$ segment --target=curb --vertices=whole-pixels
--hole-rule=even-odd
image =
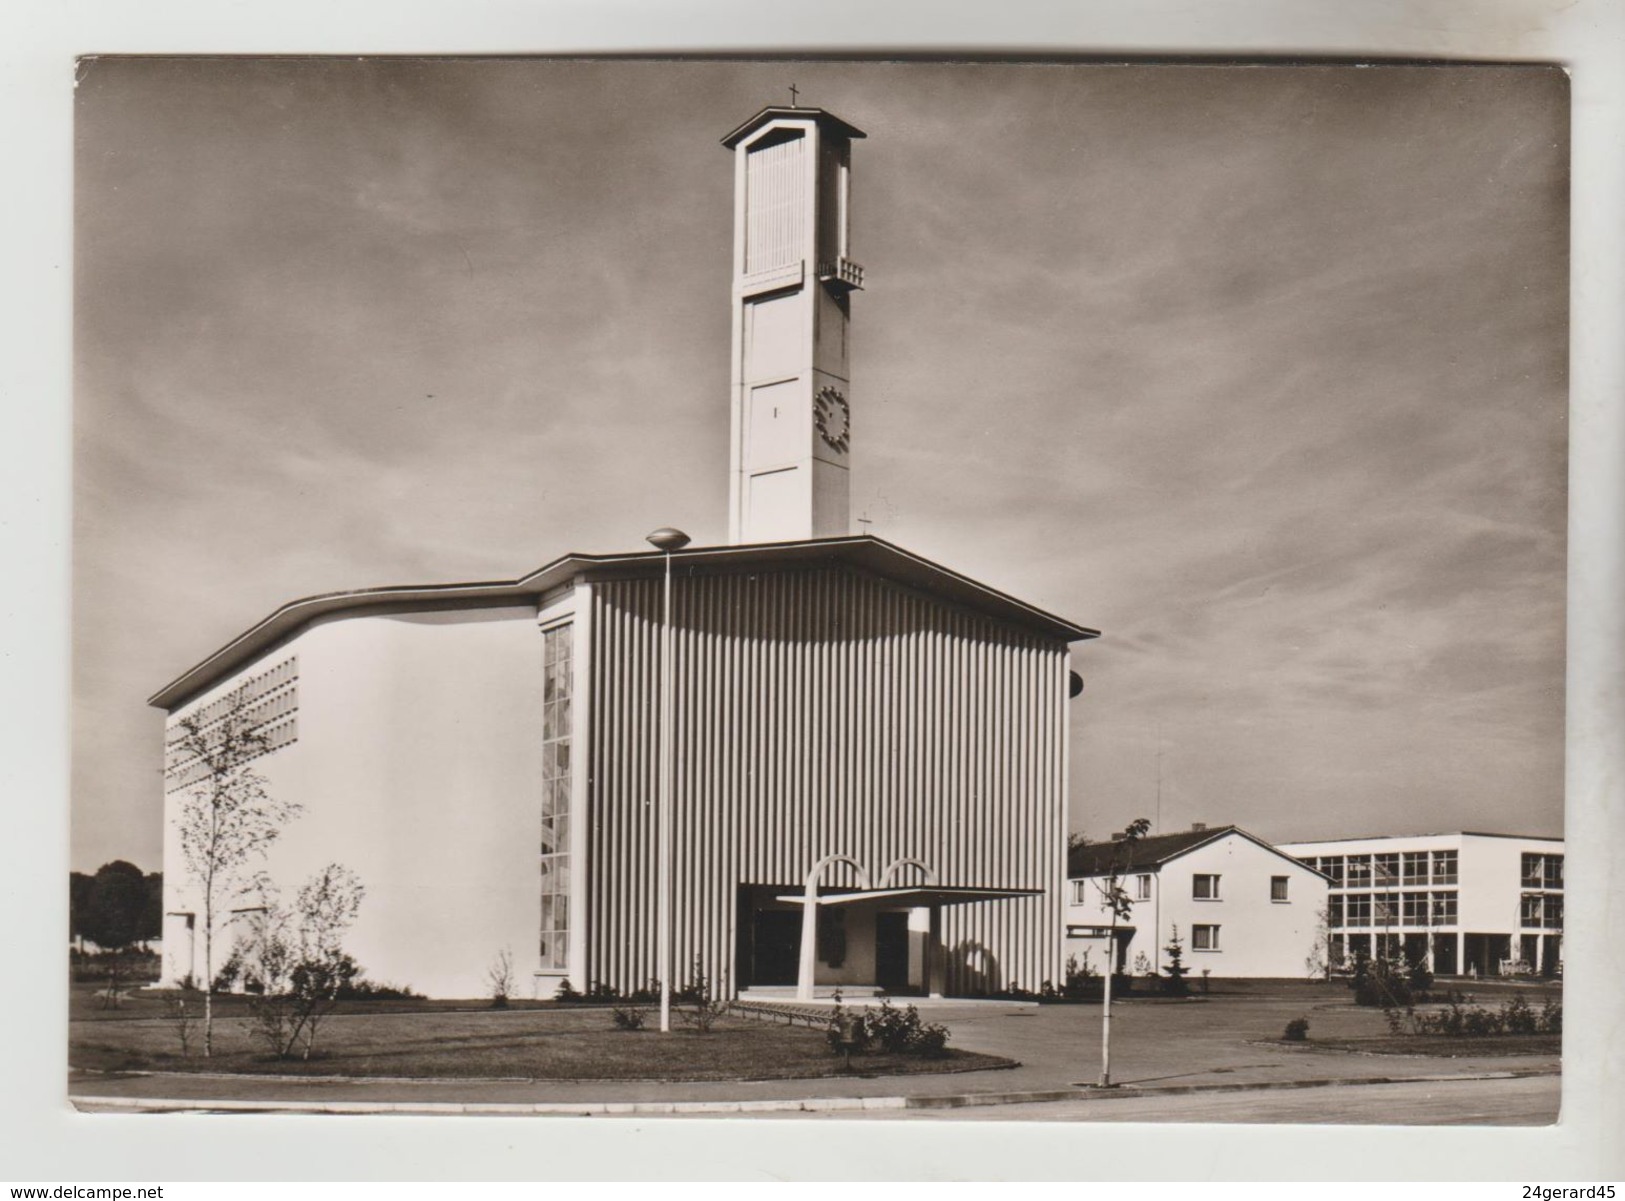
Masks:
[[[927,1096],[843,1097],[722,1101],[622,1102],[432,1102],[255,1100],[105,1097],[70,1093],[68,1101],[83,1112],[152,1112],[195,1111],[261,1113],[536,1115],[577,1116],[715,1114],[743,1113],[846,1112],[913,1109],[926,1110],[1165,1095],[1292,1090],[1402,1084],[1431,1084],[1518,1079],[1559,1075],[1558,1070],[1513,1070],[1465,1075],[1421,1075],[1142,1087],[1126,1085],[1108,1090],[1081,1084],[1068,1089]]]

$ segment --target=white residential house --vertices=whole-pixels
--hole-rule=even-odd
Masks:
[[[1411,959],[1427,958],[1432,971],[1441,975],[1557,974],[1561,971],[1564,882],[1564,843],[1561,839],[1478,832],[1461,832],[1397,837],[1370,837],[1282,844],[1280,849],[1321,872],[1330,879],[1329,949],[1334,962],[1388,946],[1402,948]]]
[[[1329,881],[1322,874],[1233,824],[1212,829],[1198,825],[1187,831],[1146,837],[1133,845],[1119,864],[1120,881],[1132,903],[1132,913],[1116,925],[1117,965],[1121,971],[1163,970],[1168,961],[1167,948],[1176,926],[1191,977],[1302,977],[1322,944]],[[1073,846],[1069,858],[1066,955],[1104,971],[1111,933],[1111,913],[1103,892],[1118,854],[1116,840]]]

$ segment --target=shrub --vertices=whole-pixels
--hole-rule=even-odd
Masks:
[[[841,1003],[840,992],[835,993],[835,1003],[825,1030],[826,1043],[833,1052],[840,1054],[849,1053],[860,1054],[867,1050],[874,1036],[868,1017],[863,1011],[854,1012],[846,1010]]]
[[[582,995],[571,983],[568,979],[562,979],[556,989],[554,995],[555,1001],[562,1003],[574,1003],[583,1000]]]
[[[1469,1036],[1489,1036],[1503,1033],[1505,1029],[1504,1015],[1476,1006],[1465,1011],[1464,1031]]]
[[[1562,1030],[1562,1004],[1560,999],[1550,998],[1544,1003],[1538,1018],[1538,1029],[1540,1033],[1549,1034],[1560,1034]]]
[[[1306,1018],[1300,1017],[1288,1022],[1283,1033],[1284,1041],[1306,1041],[1309,1022]]]
[[[916,1008],[911,1005],[902,1011],[894,1008],[889,1001],[883,999],[878,1013],[869,1017],[867,1027],[871,1038],[886,1052],[899,1053],[907,1051],[914,1040],[918,1037],[922,1024]]]
[[[1170,943],[1163,949],[1170,958],[1165,970],[1162,988],[1165,995],[1174,996],[1185,996],[1188,992],[1188,986],[1185,978],[1189,969],[1183,964],[1183,946],[1176,924],[1171,928]]]
[[[389,983],[380,983],[359,977],[340,985],[336,999],[343,1001],[377,1001],[421,999],[421,995],[408,986]]]
[[[950,1033],[945,1025],[924,1022],[913,1004],[899,1011],[884,998],[878,1011],[850,1011],[841,1006],[837,993],[837,1002],[826,1029],[826,1042],[832,1051],[839,1054],[860,1054],[873,1050],[886,1053],[935,1058],[945,1056]]]
[[[217,993],[231,993],[243,973],[243,956],[241,944],[233,948],[227,959],[216,974],[213,983],[213,991]]]
[[[1518,995],[1504,1005],[1501,1016],[1506,1032],[1513,1034],[1533,1034],[1537,1032],[1539,1022],[1538,1017],[1525,998]]]
[[[166,1008],[166,1016],[179,1041],[183,1058],[190,1056],[200,1014],[196,1011],[188,1009],[184,996],[169,999]]]
[[[1081,964],[1075,955],[1069,956],[1066,965],[1066,973],[1061,992],[1067,999],[1080,1000],[1093,993],[1098,976],[1089,965],[1087,951]]]
[[[926,1058],[940,1058],[946,1055],[950,1033],[945,1025],[934,1023],[922,1023],[915,1033],[907,1049],[911,1053]]]
[[[626,1031],[634,1031],[642,1029],[647,1017],[647,1010],[644,1006],[629,1002],[619,1002],[612,1008],[612,1020],[617,1028]]]
[[[515,985],[512,952],[505,948],[498,952],[488,970],[487,975],[492,1007],[498,1009],[506,1009]]]
[[[1357,955],[1349,986],[1354,992],[1356,1004],[1361,1006],[1404,1009],[1426,999],[1434,978],[1423,961],[1409,962],[1400,954],[1383,954],[1373,958],[1362,953]]]
[[[689,1025],[693,1026],[701,1033],[709,1033],[715,1024],[728,1010],[730,1002],[721,998],[713,998],[710,982],[703,969],[697,956],[694,962],[690,981],[674,995],[673,1001],[688,1007],[676,1009],[680,1019]]]

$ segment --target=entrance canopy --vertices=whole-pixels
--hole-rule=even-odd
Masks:
[[[826,893],[817,897],[815,903],[820,906],[875,902],[883,902],[910,907],[962,903],[1044,895],[1040,889],[983,888],[930,885],[926,886],[874,889]],[[807,899],[803,893],[776,897],[777,902],[804,903]]]

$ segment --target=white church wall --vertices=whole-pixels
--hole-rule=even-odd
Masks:
[[[299,655],[299,741],[257,763],[276,795],[303,805],[264,864],[289,901],[300,884],[329,861],[354,869],[368,890],[347,945],[370,979],[411,987],[429,996],[472,997],[485,992],[487,968],[500,950],[511,949],[521,980],[535,967],[538,897],[537,846],[541,643],[533,607],[354,616],[314,623],[287,646]],[[178,844],[165,860],[180,866]]]

